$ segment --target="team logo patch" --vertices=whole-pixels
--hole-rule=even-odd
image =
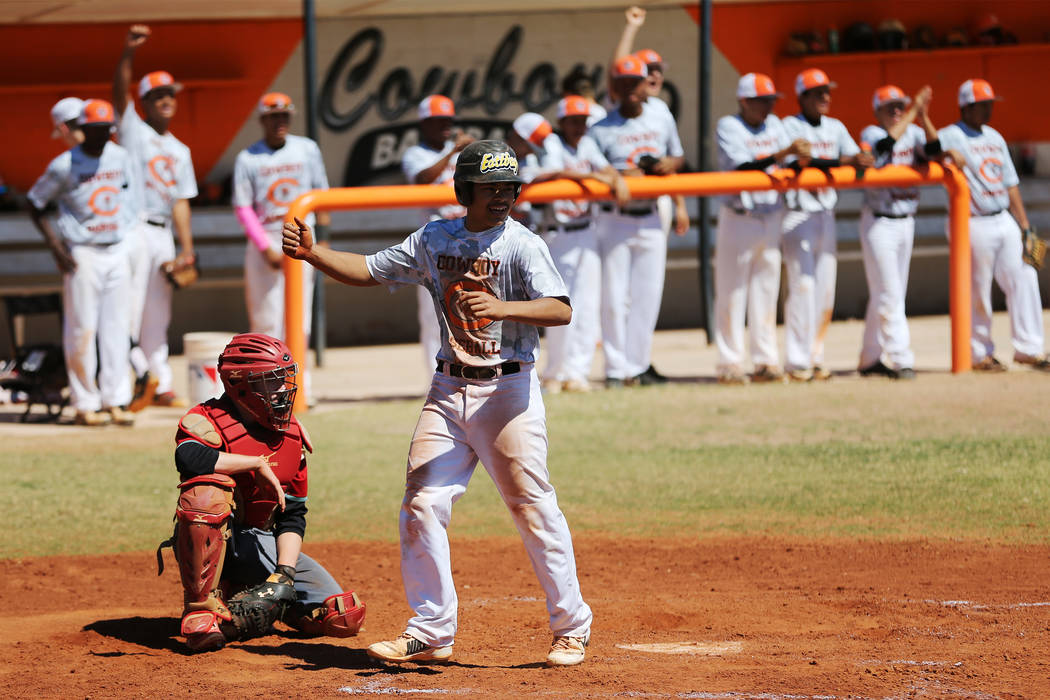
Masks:
[[[508,153],[486,153],[482,158],[480,165],[480,172],[484,173],[501,170],[508,170],[516,174],[518,173],[518,162],[515,156]]]

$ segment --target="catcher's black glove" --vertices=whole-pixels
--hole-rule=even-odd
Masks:
[[[234,596],[227,605],[232,615],[232,625],[235,639],[246,639],[268,634],[273,623],[283,615],[287,607],[295,602],[297,598],[294,586],[295,568],[281,565],[263,582]]]

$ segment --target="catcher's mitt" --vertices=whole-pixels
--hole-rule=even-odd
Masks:
[[[268,634],[273,623],[282,617],[287,607],[296,602],[297,597],[294,587],[295,570],[286,566],[278,566],[276,571],[263,582],[234,596],[227,605],[232,615],[232,624],[235,629],[235,638],[241,640]]]
[[[185,288],[193,284],[199,279],[200,271],[196,255],[191,256],[179,256],[175,259],[162,264],[161,269],[170,283],[176,290]]]
[[[1047,249],[1047,245],[1045,241],[1039,238],[1034,227],[1029,226],[1022,232],[1023,248],[1023,259],[1025,263],[1030,265],[1039,271],[1042,268]]]

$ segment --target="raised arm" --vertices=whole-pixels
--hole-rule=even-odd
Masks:
[[[309,227],[296,218],[294,223],[285,222],[282,232],[282,247],[285,254],[292,258],[307,262],[321,272],[338,281],[351,286],[374,286],[379,284],[371,275],[367,267],[365,256],[350,252],[336,251],[326,246],[315,245],[312,232]]]
[[[130,93],[132,81],[133,59],[135,51],[144,43],[150,35],[151,31],[147,25],[132,25],[126,35],[124,48],[115,71],[112,88],[112,99],[114,110],[118,116],[123,114],[131,100]]]

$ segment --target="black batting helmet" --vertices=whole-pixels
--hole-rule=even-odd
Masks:
[[[454,187],[458,203],[468,207],[472,201],[473,189],[468,183],[510,182],[518,184],[515,193],[515,199],[520,192],[520,185],[525,181],[520,177],[518,162],[514,152],[506,143],[496,140],[480,140],[467,145],[460,154],[457,160],[454,177]]]

